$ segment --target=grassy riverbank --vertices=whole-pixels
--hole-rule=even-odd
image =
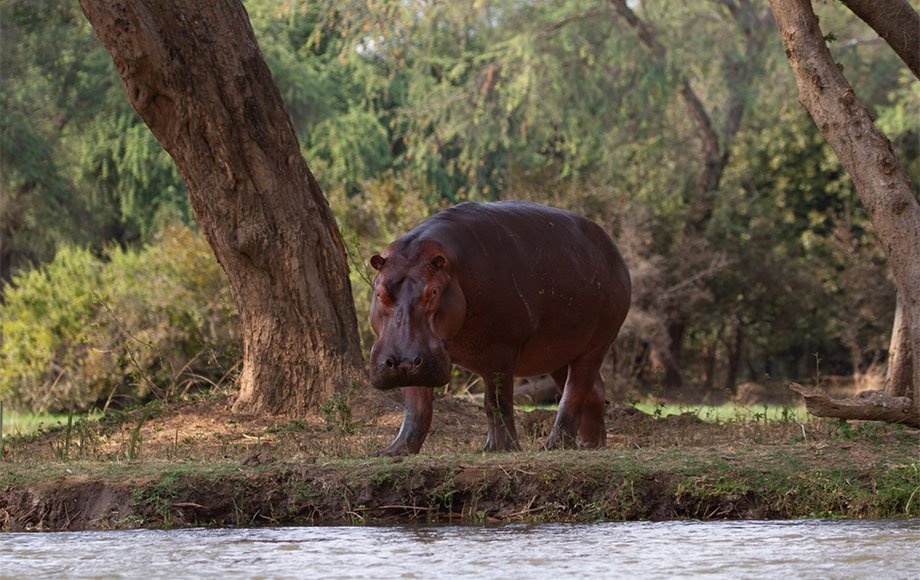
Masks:
[[[437,398],[433,428],[420,456],[405,458],[377,458],[372,455],[394,436],[401,420],[398,406],[365,416],[343,405],[329,407],[324,414],[301,418],[232,416],[226,397],[146,407],[93,420],[80,420],[54,431],[7,438],[0,482],[0,524],[5,530],[164,527],[209,525],[232,526],[406,522],[531,522],[695,518],[702,519],[830,517],[869,518],[920,517],[920,436],[916,430],[872,423],[853,424],[801,419],[793,409],[774,418],[756,410],[747,419],[703,420],[703,413],[642,413],[625,406],[612,406],[608,414],[608,448],[597,451],[539,451],[539,446],[551,424],[553,412],[539,410],[517,415],[524,451],[489,455],[478,452],[485,434],[484,412],[473,404],[446,397]]]

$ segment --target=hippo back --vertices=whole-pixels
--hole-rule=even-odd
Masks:
[[[433,239],[444,247],[453,263],[467,302],[467,322],[449,347],[454,361],[475,371],[483,349],[503,345],[518,349],[520,362],[514,373],[521,376],[553,371],[548,367],[566,362],[562,360],[601,342],[608,346],[618,332],[628,309],[630,298],[630,282],[627,268],[613,240],[600,226],[578,214],[523,201],[485,203],[464,203],[445,210],[418,226],[399,241],[409,244]]]

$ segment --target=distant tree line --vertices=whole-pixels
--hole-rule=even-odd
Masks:
[[[852,184],[806,112],[796,102],[795,86],[766,1],[696,3],[642,2],[633,8],[625,2],[360,2],[252,0],[245,3],[262,50],[298,134],[302,152],[327,195],[345,236],[362,339],[368,343],[366,257],[426,216],[459,201],[525,198],[579,211],[607,227],[622,246],[633,275],[635,296],[631,315],[607,366],[616,390],[656,388],[672,396],[687,391],[732,393],[741,382],[837,375],[877,376],[885,361],[896,296],[882,254]],[[115,263],[113,251],[144,252],[181,222],[195,228],[187,193],[176,167],[129,104],[110,60],[75,2],[0,0],[2,196],[0,263],[5,302],[39,270],[47,277],[77,259]],[[920,84],[868,27],[835,2],[816,6],[832,50],[869,110],[891,139],[917,193],[920,176]],[[33,390],[83,376],[49,356],[46,368],[29,379],[0,377],[0,391]],[[15,310],[4,306],[3,363],[24,356],[7,333]],[[61,335],[55,344],[73,360],[72,337]],[[114,316],[135,320],[129,301]],[[150,373],[162,383],[170,373]]]

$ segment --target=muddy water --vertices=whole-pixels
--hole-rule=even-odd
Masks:
[[[509,525],[498,527],[328,527],[89,532],[33,534],[0,534],[0,578],[135,578],[143,580],[185,578],[551,578],[680,578],[702,576],[709,578],[827,578],[920,579],[920,520],[904,521],[682,522],[640,522],[580,525]]]

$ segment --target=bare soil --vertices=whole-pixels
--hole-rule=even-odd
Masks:
[[[109,415],[99,422],[78,421],[69,429],[6,442],[0,473],[0,528],[10,531],[152,527],[289,525],[354,523],[568,521],[701,518],[920,517],[920,434],[917,430],[874,423],[769,421],[708,423],[691,414],[657,418],[622,404],[609,407],[607,448],[600,450],[540,451],[555,414],[549,410],[517,413],[522,452],[482,454],[486,428],[484,410],[472,402],[443,395],[436,396],[434,421],[421,455],[407,458],[375,457],[395,436],[401,421],[401,406],[392,399],[375,395],[371,400],[331,403],[323,413],[302,417],[232,415],[230,396],[151,406]]]

